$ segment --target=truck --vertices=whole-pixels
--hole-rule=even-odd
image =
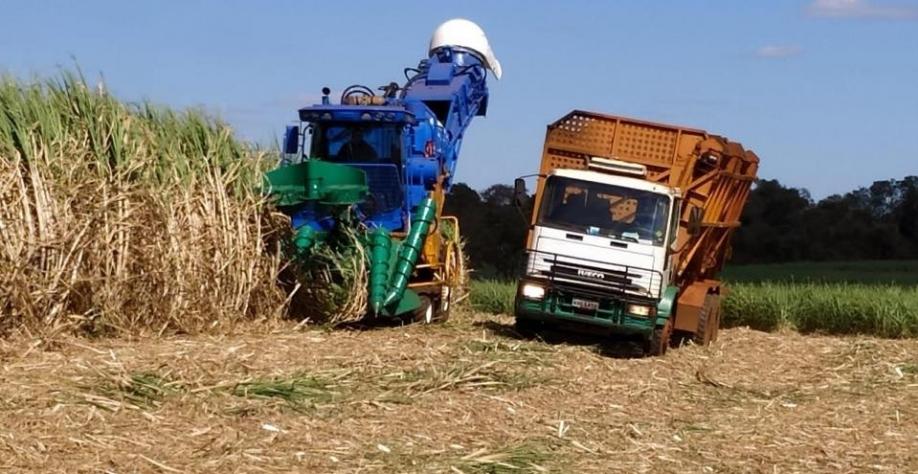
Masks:
[[[283,138],[283,165],[266,174],[266,189],[278,209],[289,216],[293,232],[288,252],[294,268],[307,269],[317,260],[320,248],[361,247],[366,257],[366,316],[393,317],[411,316],[429,323],[446,319],[463,271],[457,219],[442,215],[444,200],[452,185],[463,138],[473,119],[487,114],[489,99],[487,80],[489,73],[499,79],[503,71],[482,29],[470,20],[452,19],[436,27],[425,56],[416,67],[404,68],[405,83],[391,82],[376,89],[363,85],[352,85],[342,90],[338,104],[331,101],[329,88],[323,88],[321,103],[298,109],[299,124],[288,126]],[[299,276],[303,286],[316,285],[305,273]]]
[[[718,276],[730,254],[730,238],[740,225],[740,217],[760,164],[756,154],[730,139],[701,130],[579,110],[574,110],[547,127],[526,245],[525,268],[518,283],[514,307],[516,329],[530,334],[544,326],[636,339],[648,355],[663,355],[672,342],[691,340],[703,345],[716,340],[721,316],[720,302],[727,292]],[[515,199],[520,202],[527,198],[524,178],[515,180]]]

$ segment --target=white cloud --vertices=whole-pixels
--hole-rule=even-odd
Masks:
[[[755,51],[755,55],[760,58],[775,59],[786,58],[800,54],[802,50],[798,45],[766,45],[759,48]]]
[[[818,17],[862,19],[907,20],[918,20],[918,6],[913,5],[907,6],[887,4],[877,4],[870,0],[814,0],[807,8],[810,15]]]

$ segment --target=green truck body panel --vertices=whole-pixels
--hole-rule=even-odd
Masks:
[[[677,300],[678,292],[678,287],[674,286],[668,286],[664,291],[658,304],[657,305],[657,317],[656,324],[659,326],[663,326],[669,318],[673,317],[673,312],[675,308],[675,304]]]
[[[543,299],[539,300],[522,297],[522,292],[518,290],[515,305],[515,317],[548,323],[570,322],[590,326],[598,326],[616,334],[649,337],[652,333],[655,327],[662,326],[672,317],[679,288],[669,285],[656,305],[657,311],[655,316],[647,317],[630,314],[625,311],[628,303],[612,296],[596,299],[599,305],[597,309],[590,311],[575,309],[572,304],[573,296],[549,290]],[[524,280],[520,282],[520,287],[530,281]]]

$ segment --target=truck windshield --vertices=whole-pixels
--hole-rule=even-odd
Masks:
[[[633,242],[650,243],[657,246],[664,246],[669,211],[670,199],[667,195],[606,184],[555,176],[547,179],[539,214],[539,225],[565,228],[592,235],[600,235]]]
[[[323,158],[330,161],[339,162],[372,163],[396,163],[400,161],[401,153],[401,126],[397,124],[376,124],[372,125],[352,123],[317,124],[314,129],[310,156]]]

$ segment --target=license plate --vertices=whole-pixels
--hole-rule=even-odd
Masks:
[[[572,306],[579,309],[588,310],[597,310],[600,304],[596,301],[589,300],[577,298],[572,298]]]

